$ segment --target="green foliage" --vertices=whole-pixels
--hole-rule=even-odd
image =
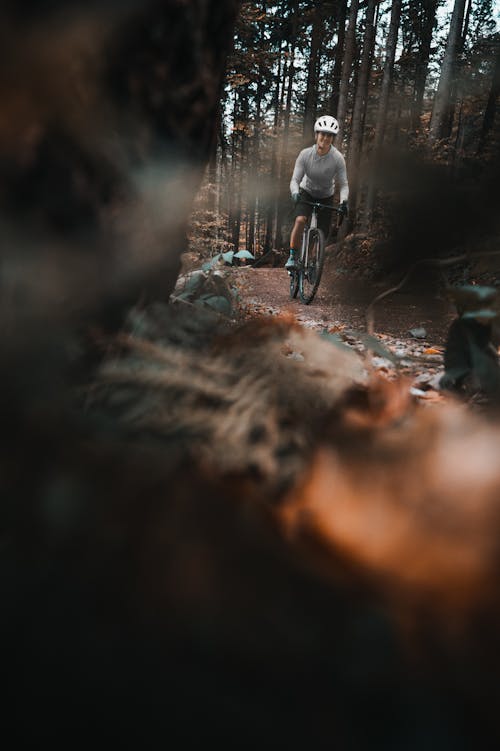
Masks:
[[[255,256],[247,250],[244,249],[234,253],[234,257],[240,259],[254,260]]]
[[[201,269],[197,269],[179,278],[175,292],[172,298],[174,302],[182,302],[209,309],[223,316],[232,316],[236,295],[228,284],[225,276],[220,267],[220,262],[223,254],[219,254]]]
[[[367,349],[397,365],[399,362],[399,357],[386,347],[374,336],[367,334],[361,333],[356,335]]]
[[[208,307],[223,315],[230,316],[232,312],[232,306],[230,301],[226,296],[218,295],[205,294],[196,300],[195,299],[195,304]]]
[[[489,323],[498,317],[498,312],[494,311],[490,309],[482,309],[480,310],[468,311],[462,314],[462,318],[466,320],[469,319],[475,320],[480,323]]]
[[[445,353],[445,373],[441,381],[442,388],[459,391],[468,396],[478,392],[497,399],[500,395],[500,373],[497,350],[492,324],[498,317],[498,312],[495,308],[498,295],[496,288],[488,286],[464,285],[449,288],[448,292],[457,309],[458,317],[451,325],[448,334]]]
[[[204,286],[206,278],[205,274],[201,271],[193,271],[189,276],[186,281],[184,288],[183,294],[186,295],[186,299],[189,299],[189,296],[194,295]]]
[[[459,285],[461,286],[448,287],[448,295],[455,305],[458,313],[464,317],[469,318],[475,318],[479,316],[483,318],[492,318],[497,315],[490,308],[497,302],[498,292],[495,287],[478,285]]]
[[[319,334],[322,339],[327,341],[335,346],[340,348],[340,349],[352,351],[350,347],[346,344],[338,334],[329,332],[326,328]]]
[[[229,265],[233,265],[234,259],[243,259],[254,260],[255,257],[247,250],[242,250],[235,253],[234,251],[228,251],[223,253],[219,253],[213,256],[210,260],[203,264],[202,269],[204,271],[208,271],[217,267],[222,264]]]

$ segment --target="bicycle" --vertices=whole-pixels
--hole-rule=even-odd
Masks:
[[[336,212],[339,216],[339,227],[344,217],[343,211],[337,207],[309,201],[301,201],[312,206],[312,214],[304,229],[300,257],[296,268],[289,270],[290,280],[290,298],[295,299],[299,291],[301,301],[305,304],[310,304],[313,300],[319,286],[323,270],[325,249],[325,239],[323,231],[318,226],[318,211],[322,208]]]

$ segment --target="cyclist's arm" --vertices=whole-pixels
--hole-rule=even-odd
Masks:
[[[304,152],[302,151],[298,156],[296,160],[293,173],[290,184],[290,192],[292,196],[296,193],[300,193],[299,192],[300,183],[305,173],[305,167]]]

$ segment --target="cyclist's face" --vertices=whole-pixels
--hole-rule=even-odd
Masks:
[[[318,153],[323,154],[328,152],[332,144],[334,135],[320,131],[316,134],[316,141]]]

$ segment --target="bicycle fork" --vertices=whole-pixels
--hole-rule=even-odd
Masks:
[[[302,265],[304,269],[307,268],[308,262],[309,242],[309,238],[311,231],[317,228],[318,224],[318,220],[316,211],[313,207],[311,218],[309,224],[305,227],[303,237],[302,244],[303,250],[301,256]]]

